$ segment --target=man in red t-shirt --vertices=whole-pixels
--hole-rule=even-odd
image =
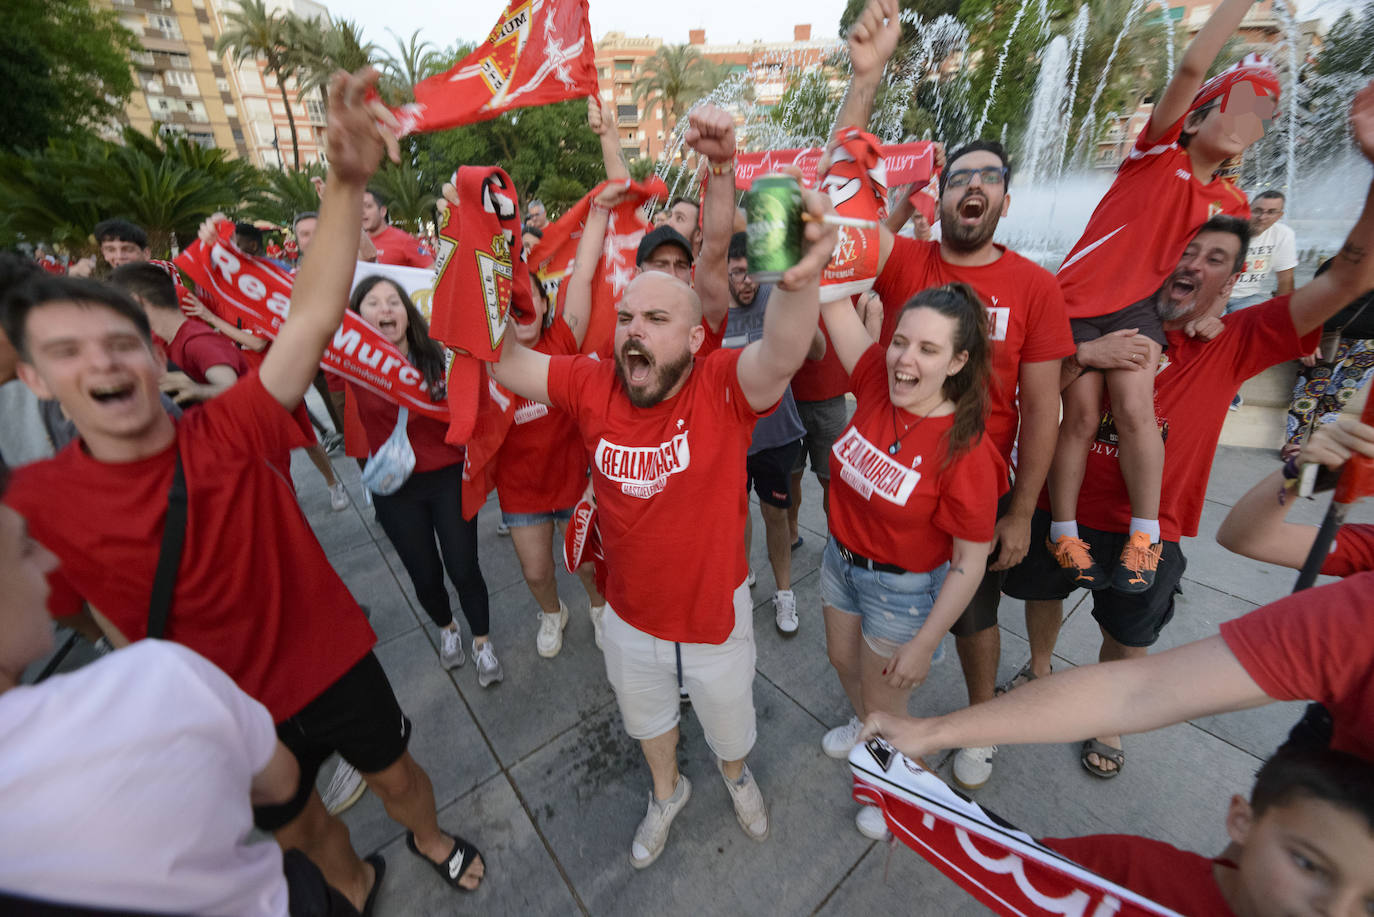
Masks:
[[[168,362],[177,368],[164,374],[159,387],[179,404],[203,402],[225,391],[249,371],[244,357],[235,343],[198,318],[190,318],[181,310],[173,280],[161,268],[148,262],[138,262],[119,267],[110,276],[109,283],[129,294],[144,310],[153,334],[166,351]]]
[[[397,227],[390,225],[386,200],[375,191],[370,189],[364,194],[362,208],[362,225],[376,250],[375,262],[379,263],[424,268],[432,267],[434,262],[432,254],[427,251],[419,240]]]
[[[1009,205],[1010,166],[1000,144],[976,140],[950,156],[940,179],[940,242],[895,237],[885,226],[881,230],[879,273],[874,286],[885,309],[879,343],[888,345],[904,303],[920,290],[953,282],[968,283],[987,306],[993,349],[993,373],[986,430],[1009,466],[1015,446],[1015,483],[1001,504],[996,530],[996,546],[980,589],[953,629],[971,705],[993,698],[1001,649],[997,613],[1004,572],[1025,557],[1031,544],[1031,518],[1052,459],[1059,421],[1060,362],[1074,350],[1062,296],[1051,273],[992,240],[1000,219]],[[901,33],[896,0],[870,0],[848,39],[854,74],[837,125],[866,127],[876,89]],[[976,789],[991,778],[993,747],[970,747],[956,755],[955,778],[963,787]],[[1052,638],[1045,653],[1045,670],[1026,675],[1047,674]],[[1029,630],[1031,643],[1043,642],[1039,631]]]
[[[256,810],[256,819],[285,848],[300,847],[359,910],[370,910],[385,864],[379,857],[357,858],[341,822],[327,814],[313,785],[320,763],[335,749],[358,769],[389,812],[406,827],[409,846],[455,887],[475,888],[484,870],[475,846],[439,829],[430,779],[406,750],[410,727],[371,648],[376,638],[357,604],[330,565],[293,498],[290,485],[264,458],[305,444],[305,429],[291,418],[343,316],[356,248],[363,190],[386,146],[397,157],[395,138],[377,127],[386,109],[364,101],[371,80],[338,75],[330,89],[329,178],[316,239],[288,318],[258,371],[173,424],[157,400],[162,367],[143,311],[119,291],[84,281],[53,279],[12,300],[5,327],[21,354],[20,376],[40,397],[57,398],[80,432],[81,442],[16,474],[5,499],[62,562],[51,578],[50,609],[55,616],[71,612],[84,597],[97,607],[124,639],[145,637],[171,497],[179,488],[187,494],[184,548],[173,576],[165,636],[200,652],[268,708],[300,765],[299,785],[291,802]]]
[[[592,459],[592,479],[607,573],[603,646],[607,670],[628,734],[639,740],[654,779],[648,809],[631,846],[631,864],[643,869],[661,854],[672,820],[690,796],[690,783],[677,769],[679,684],[685,684],[747,836],[760,841],[768,835],[768,815],[758,786],[744,761],[757,736],[752,693],[755,651],[742,538],[745,510],[745,456],[756,417],[774,408],[809,349],[818,319],[818,279],[836,238],[833,229],[815,221],[806,227],[808,249],[800,264],[788,271],[766,316],[763,338],[740,350],[719,350],[698,358],[704,337],[700,299],[682,280],[657,270],[636,276],[619,302],[613,361],[540,354],[508,339],[492,374],[516,394],[563,410],[573,417]],[[733,121],[698,120],[689,141],[718,168],[727,165],[734,152]],[[808,190],[805,201],[814,217],[826,212],[825,200]]]

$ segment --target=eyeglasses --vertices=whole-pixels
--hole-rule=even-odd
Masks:
[[[727,271],[730,280],[739,281],[744,279],[748,276],[748,272],[746,268],[737,268]]]
[[[973,175],[978,175],[981,183],[986,186],[1001,186],[1009,170],[1005,167],[984,167],[979,169],[962,169],[949,172],[946,178],[946,187],[964,187],[971,183]]]

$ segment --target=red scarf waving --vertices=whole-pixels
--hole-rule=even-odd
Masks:
[[[838,215],[868,220],[881,220],[887,217],[886,203],[887,183],[885,166],[876,138],[853,127],[837,129],[829,168],[821,179],[820,190],[828,194]],[[857,295],[871,288],[876,277],[879,258],[879,232],[877,228],[865,229],[842,226],[839,230],[835,249],[821,276],[821,300],[828,301]]]
[[[272,262],[243,253],[231,243],[235,224],[225,220],[217,226],[219,238],[209,247],[199,239],[182,252],[173,262],[199,287],[208,307],[220,317],[264,338],[275,339],[289,311],[293,277]],[[375,328],[351,310],[345,310],[343,322],[322,357],[319,365],[411,410],[441,420],[449,419],[446,405],[432,401],[422,374]]]
[[[431,335],[454,352],[449,381],[450,426],[446,439],[454,444],[469,444],[473,437],[478,416],[492,410],[483,363],[499,361],[509,314],[531,320],[534,314],[529,277],[522,251],[517,199],[511,179],[500,167],[464,167],[452,177],[459,202],[450,205],[441,220],[430,326]]]
[[[601,258],[593,275],[591,304],[587,331],[581,348],[583,353],[610,355],[615,323],[615,304],[636,273],[635,258],[639,241],[650,226],[642,211],[642,204],[654,198],[667,199],[668,191],[661,178],[652,176],[643,182],[630,183],[624,200],[611,210]],[[545,228],[541,241],[531,252],[529,261],[547,290],[559,285],[560,304],[562,299],[561,281],[571,273],[579,243],[592,200],[610,182],[604,182],[592,190],[558,220]]]

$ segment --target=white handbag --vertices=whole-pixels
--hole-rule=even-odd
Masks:
[[[414,470],[416,457],[407,435],[408,409],[402,405],[399,409],[396,426],[379,448],[370,456],[361,476],[361,483],[371,493],[379,495],[390,495],[399,489],[406,481]]]

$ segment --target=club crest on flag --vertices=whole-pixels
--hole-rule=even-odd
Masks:
[[[480,277],[491,347],[495,349],[501,344],[507,326],[506,322],[513,278],[510,249],[502,233],[492,236],[491,253],[480,251],[475,252]]]

